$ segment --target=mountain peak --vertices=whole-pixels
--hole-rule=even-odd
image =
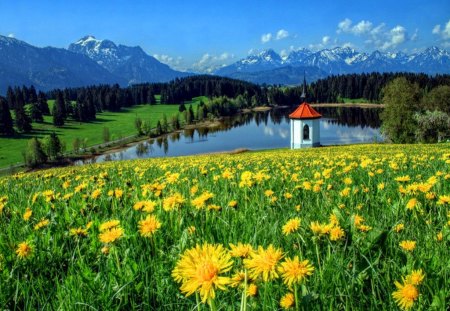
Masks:
[[[87,35],[78,40],[75,44],[85,45],[89,43],[90,42],[99,42],[101,41],[97,39],[92,35]]]

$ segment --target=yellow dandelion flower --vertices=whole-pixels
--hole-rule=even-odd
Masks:
[[[300,226],[301,220],[299,217],[295,217],[295,218],[288,220],[286,224],[282,227],[283,234],[287,236],[288,235],[296,231]]]
[[[191,195],[195,195],[198,191],[198,185],[195,185],[190,188],[190,193]]]
[[[95,200],[96,199],[100,197],[101,193],[102,193],[100,189],[95,189],[91,194],[91,198]]]
[[[395,177],[395,181],[400,182],[407,182],[411,180],[410,176],[408,175],[404,175],[406,176],[400,176],[396,178]]]
[[[134,210],[142,210],[146,212],[151,213],[154,211],[156,204],[155,202],[151,201],[139,201],[134,204],[133,207]]]
[[[378,190],[383,190],[386,186],[383,181],[381,184],[380,182],[377,186]]]
[[[101,250],[102,254],[106,255],[110,254],[109,253],[110,248],[107,246],[103,246]]]
[[[250,254],[250,258],[244,259],[244,263],[245,267],[249,270],[249,274],[253,279],[257,279],[261,275],[264,282],[265,282],[279,277],[276,269],[278,261],[283,257],[282,250],[274,248],[272,244],[266,249],[260,246],[259,245],[258,249]]]
[[[235,208],[237,205],[237,201],[235,200],[233,200],[228,203],[228,207]]]
[[[34,230],[38,230],[47,226],[51,222],[47,219],[42,219],[41,221],[37,223],[34,227]]]
[[[269,189],[270,190],[267,190],[264,192],[265,196],[270,197],[274,194],[274,191],[273,191]]]
[[[124,230],[120,227],[114,227],[114,228],[104,231],[103,232],[99,234],[99,238],[102,243],[111,243],[122,237],[124,233]]]
[[[372,227],[365,225],[361,225],[357,227],[359,228],[358,229],[363,232],[367,232],[371,230],[372,228]]]
[[[295,302],[295,297],[293,293],[290,292],[286,294],[280,299],[280,306],[284,309],[289,309],[293,307]]]
[[[364,218],[361,216],[357,214],[355,215],[354,216],[354,224],[356,227],[360,225],[364,222]]]
[[[215,299],[215,289],[226,290],[226,286],[231,282],[230,278],[223,275],[231,269],[233,263],[230,255],[226,249],[221,245],[214,245],[206,243],[202,245],[198,245],[194,248],[187,250],[178,261],[175,267],[172,271],[172,276],[176,282],[181,283],[180,290],[188,296],[196,292],[200,294],[203,303],[211,299]]]
[[[100,232],[116,227],[120,224],[120,221],[118,220],[110,220],[108,221],[103,223],[99,226],[99,230]]]
[[[187,228],[187,232],[192,235],[193,234],[196,232],[196,227],[194,226],[190,226]]]
[[[406,310],[410,309],[413,305],[416,300],[418,299],[419,293],[418,289],[412,284],[400,284],[399,282],[395,282],[395,286],[397,287],[397,291],[395,291],[392,295],[397,304],[401,309]]]
[[[347,177],[345,178],[344,178],[343,182],[345,183],[343,184],[349,185],[353,183],[353,180],[351,178]]]
[[[30,244],[26,242],[23,242],[19,244],[16,250],[16,253],[20,260],[30,256],[32,253],[32,248]]]
[[[396,224],[398,225],[394,226],[393,230],[398,233],[403,230],[404,230],[404,225],[403,223],[399,223],[401,224]]]
[[[336,241],[344,237],[345,236],[345,232],[344,231],[341,227],[337,226],[331,228],[329,232],[329,236],[331,241]]]
[[[69,232],[70,236],[82,237],[86,237],[87,235],[87,229],[84,229],[80,227],[78,228],[71,228]]]
[[[284,194],[284,196],[286,199],[290,199],[294,196],[290,193],[288,192]]]
[[[443,240],[443,234],[441,230],[436,236],[436,240],[440,242],[441,241]]]
[[[168,197],[163,200],[163,209],[166,211],[172,211],[179,208],[183,204],[185,200],[184,199],[180,193],[176,193],[171,196]]]
[[[436,196],[433,192],[427,192],[425,195],[426,199],[429,200],[433,200],[437,197]]]
[[[349,196],[351,189],[348,187],[344,188],[340,193],[340,196],[345,197]]]
[[[450,195],[442,195],[444,196],[439,196],[438,203],[438,204],[442,205],[443,204],[450,204]]]
[[[27,206],[26,210],[23,215],[23,219],[26,221],[28,221],[32,215],[32,210],[28,207]]]
[[[418,269],[420,270],[413,270],[410,274],[406,276],[405,280],[405,284],[406,283],[414,285],[420,285],[425,277],[424,273],[423,273],[422,269]]]
[[[256,296],[258,292],[258,288],[256,284],[252,283],[248,286],[246,295],[249,297],[254,297]]]
[[[417,206],[418,202],[416,198],[411,198],[413,199],[410,199],[406,205],[406,208],[410,210],[412,210]]]
[[[314,268],[309,262],[309,260],[299,261],[298,255],[293,258],[295,259],[286,258],[284,262],[281,263],[278,269],[280,273],[283,280],[283,283],[290,287],[295,284],[300,284],[309,276],[313,274]]]
[[[161,226],[161,224],[156,217],[157,216],[152,215],[148,215],[144,220],[139,221],[138,225],[139,229],[140,235],[144,237],[151,237]]]
[[[399,243],[399,244],[402,249],[406,251],[412,252],[415,249],[416,245],[416,241],[406,240],[403,241]]]
[[[217,211],[221,210],[221,206],[214,204],[210,204],[207,206],[207,210],[213,210]]]
[[[236,257],[247,258],[253,250],[252,246],[249,244],[244,244],[240,242],[239,241],[237,245],[235,245],[231,243],[229,244],[231,251],[230,249],[230,254],[232,257]]]
[[[295,208],[296,211],[300,211],[301,209],[301,205],[296,205]]]

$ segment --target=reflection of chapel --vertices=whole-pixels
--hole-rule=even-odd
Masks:
[[[303,92],[301,96],[303,103],[293,112],[289,115],[290,123],[291,149],[294,149],[320,146],[320,119],[322,116],[307,103],[305,99],[306,97],[305,90],[306,82],[304,78],[303,88]]]

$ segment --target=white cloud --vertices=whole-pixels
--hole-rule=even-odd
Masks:
[[[407,34],[406,30],[403,26],[397,25],[397,26],[391,29],[387,35],[388,39],[389,40],[385,41],[381,47],[381,49],[385,50],[390,48],[394,48],[403,43],[407,40]]]
[[[322,43],[325,45],[329,43],[331,38],[328,36],[324,36],[322,39]]]
[[[224,52],[219,55],[215,55],[207,53],[203,54],[201,58],[196,62],[192,64],[192,70],[199,72],[206,73],[211,73],[217,69],[226,66],[231,60],[235,58],[235,55],[227,52]]]
[[[435,25],[432,31],[432,34],[440,34],[441,29],[441,25],[440,24],[436,24],[438,25]]]
[[[272,38],[272,34],[270,33],[266,33],[268,34],[263,34],[261,37],[261,41],[262,43],[266,43],[270,41]]]
[[[174,57],[164,54],[153,54],[153,57],[157,59],[157,60],[174,68],[174,69],[183,71],[186,70],[186,69],[183,63],[183,58],[179,56],[180,57]]]
[[[7,35],[9,36],[7,37],[11,38],[15,38],[15,34],[13,33],[11,33]]]
[[[276,36],[276,40],[280,40],[288,37],[289,35],[288,31],[284,30],[285,29],[281,29],[277,32]]]
[[[372,29],[372,23],[369,21],[365,21],[363,20],[358,23],[358,24],[353,27],[352,26],[351,32],[357,35],[359,35],[367,33]]]
[[[252,48],[247,52],[249,56],[250,55],[253,55],[257,53],[259,51],[256,49]]]
[[[352,23],[352,21],[350,19],[346,18],[338,24],[338,26],[337,33],[346,32],[348,32]]]
[[[382,33],[383,32],[384,32],[385,27],[385,23],[381,23],[381,24],[374,28],[370,31],[370,35],[375,36],[376,36]]]
[[[450,20],[449,20],[446,25],[444,29],[442,31],[442,35],[444,39],[450,39]]]
[[[362,20],[358,23],[352,27],[352,22],[350,19],[346,18],[338,24],[337,32],[338,34],[343,33],[350,33],[356,35],[362,35],[370,32],[372,29],[373,24],[369,21]]]

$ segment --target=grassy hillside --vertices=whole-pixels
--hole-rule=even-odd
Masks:
[[[0,305],[7,309],[33,310],[37,309],[174,310],[238,310],[244,305],[250,310],[275,310],[290,306],[305,310],[399,310],[398,304],[420,310],[445,310],[449,306],[450,210],[450,144],[434,145],[365,145],[317,148],[306,150],[279,150],[231,155],[218,155],[126,161],[50,170],[0,178],[0,197]]]
[[[134,135],[136,134],[134,120],[138,117],[146,121],[150,121],[151,126],[155,127],[157,122],[165,113],[169,121],[171,116],[178,112],[178,105],[158,105],[142,105],[129,108],[123,108],[121,112],[106,112],[98,113],[96,121],[87,123],[82,123],[71,120],[67,121],[63,127],[57,128],[53,126],[51,116],[44,116],[44,123],[33,123],[33,131],[29,134],[18,135],[13,137],[0,137],[0,168],[23,162],[22,152],[24,151],[27,145],[27,141],[33,137],[42,138],[54,131],[59,135],[60,139],[66,143],[67,151],[72,150],[73,141],[77,138],[82,140],[86,139],[88,146],[103,143],[103,128],[108,127],[112,140]],[[191,102],[187,102],[186,105],[191,103],[195,106],[202,100],[206,101],[204,97],[198,97]],[[54,101],[49,101],[50,111]]]

